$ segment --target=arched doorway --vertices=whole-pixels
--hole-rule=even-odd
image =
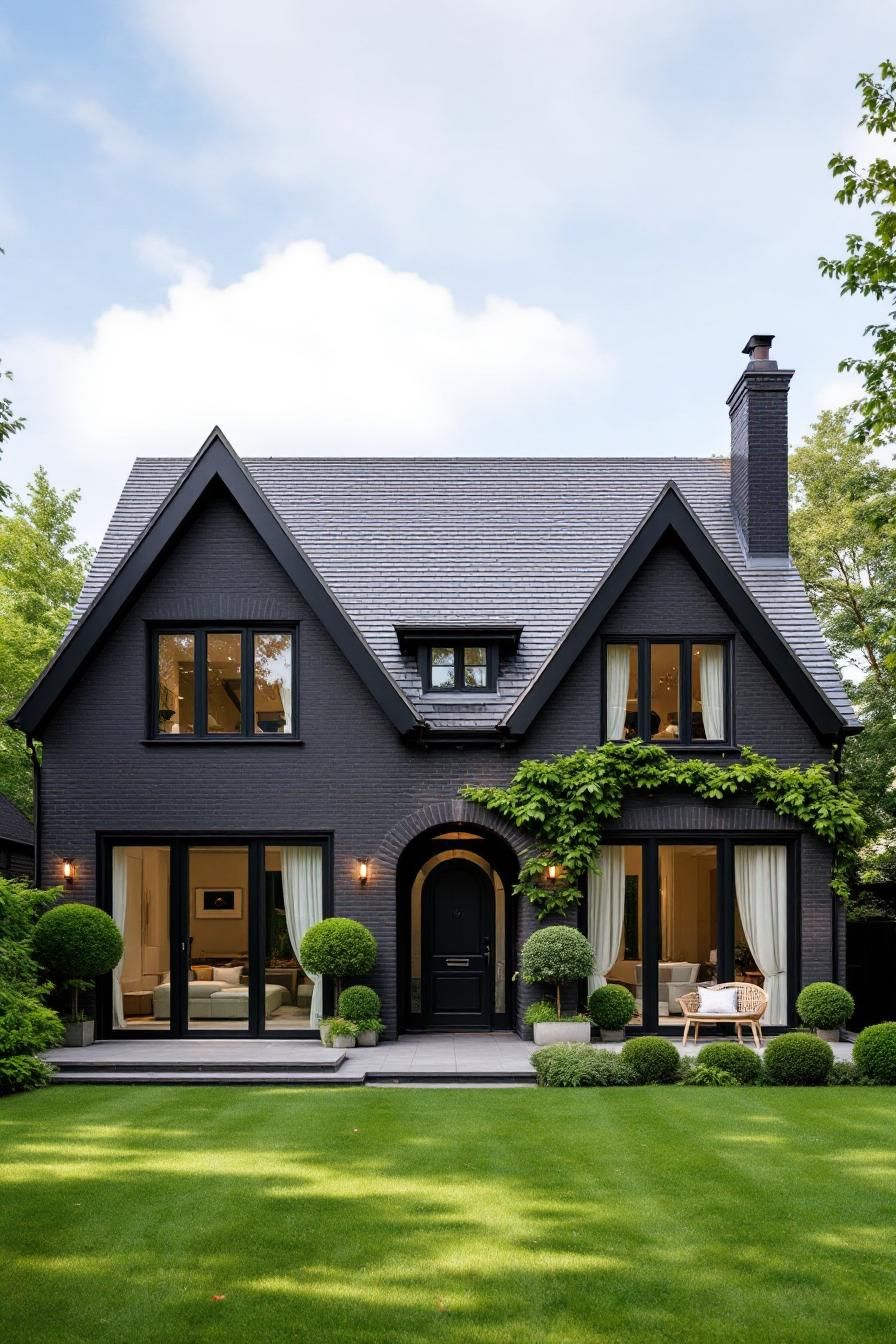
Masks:
[[[508,971],[515,934],[515,903],[511,894],[518,870],[517,858],[503,839],[478,828],[434,827],[407,846],[397,867],[399,1030],[480,1030],[505,1029],[510,1025],[512,988]]]

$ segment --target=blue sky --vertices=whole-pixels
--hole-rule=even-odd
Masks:
[[[870,311],[818,275],[816,256],[839,253],[851,216],[835,204],[826,162],[834,148],[868,152],[857,123],[856,73],[896,53],[896,10],[890,1],[736,6],[723,2],[476,0],[346,0],[322,4],[287,0],[131,0],[127,3],[4,0],[0,23],[0,358],[15,371],[14,399],[29,428],[9,444],[2,473],[19,487],[42,461],[59,485],[82,488],[81,528],[96,542],[135,454],[191,454],[217,420],[242,454],[405,453],[711,454],[727,450],[726,396],[743,362],[739,349],[753,330],[776,332],[779,361],[798,370],[792,389],[792,438],[798,439],[821,408],[847,399],[849,383],[835,374],[839,357],[858,351]]]

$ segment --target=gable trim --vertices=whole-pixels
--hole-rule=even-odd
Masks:
[[[327,584],[287,529],[217,426],[105,584],[9,720],[11,726],[39,736],[42,724],[76,676],[81,672],[95,648],[120,618],[191,519],[207,491],[217,484],[222,486],[258,534],[397,730],[403,734],[422,726],[422,720],[370,648]]]
[[[546,662],[504,718],[500,727],[515,734],[525,732],[596,633],[612,608],[661,541],[671,532],[678,538],[699,573],[803,717],[824,738],[837,739],[845,732],[855,731],[825,695],[782,635],[767,617],[712,540],[672,480],[666,486]]]

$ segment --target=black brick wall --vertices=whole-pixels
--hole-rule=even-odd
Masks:
[[[404,744],[241,514],[222,499],[209,503],[45,727],[42,802],[43,883],[56,883],[65,857],[77,862],[77,898],[94,900],[97,831],[244,833],[259,831],[325,831],[334,834],[334,909],[367,923],[381,944],[375,979],[390,1031],[396,1024],[395,869],[400,853],[414,836],[440,822],[484,819],[456,798],[463,782],[506,782],[523,756],[545,756],[599,743],[600,643],[589,647],[534,724],[525,744],[506,747],[413,749]],[[301,745],[141,746],[145,730],[146,619],[300,620]],[[671,545],[656,554],[609,617],[605,628],[615,634],[723,634],[732,626],[682,554]],[[744,640],[735,640],[738,739],[788,762],[823,759],[826,753]],[[830,914],[825,927],[819,912],[828,901],[824,846],[804,868],[804,957],[811,936],[811,965],[830,965]],[[726,826],[725,811],[683,799],[675,804],[676,827],[713,830]],[[639,799],[628,825],[655,827],[661,814],[656,804]],[[490,815],[484,820],[523,856],[529,842]],[[742,806],[737,826],[763,829],[770,820],[758,810]],[[536,927],[533,909],[526,902],[518,914],[519,943]],[[363,889],[356,879],[358,857],[371,856],[371,878]],[[523,986],[518,991],[518,1011],[535,995]]]
[[[732,503],[750,554],[756,556],[786,556],[788,552],[788,387],[793,371],[778,371],[774,360],[747,367],[729,398],[729,412],[731,420],[731,481]]]

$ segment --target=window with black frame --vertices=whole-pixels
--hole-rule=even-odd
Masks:
[[[426,688],[431,691],[462,692],[493,690],[495,681],[495,658],[492,648],[487,645],[446,644],[429,646],[426,652],[425,672]]]
[[[604,666],[604,720],[606,741],[623,741],[637,738],[663,745],[696,745],[704,743],[729,743],[731,736],[730,676],[730,642],[726,640],[637,640],[606,642]]]
[[[154,639],[151,735],[164,739],[189,738],[273,738],[296,736],[297,705],[296,628],[251,628],[200,628],[156,631]]]

